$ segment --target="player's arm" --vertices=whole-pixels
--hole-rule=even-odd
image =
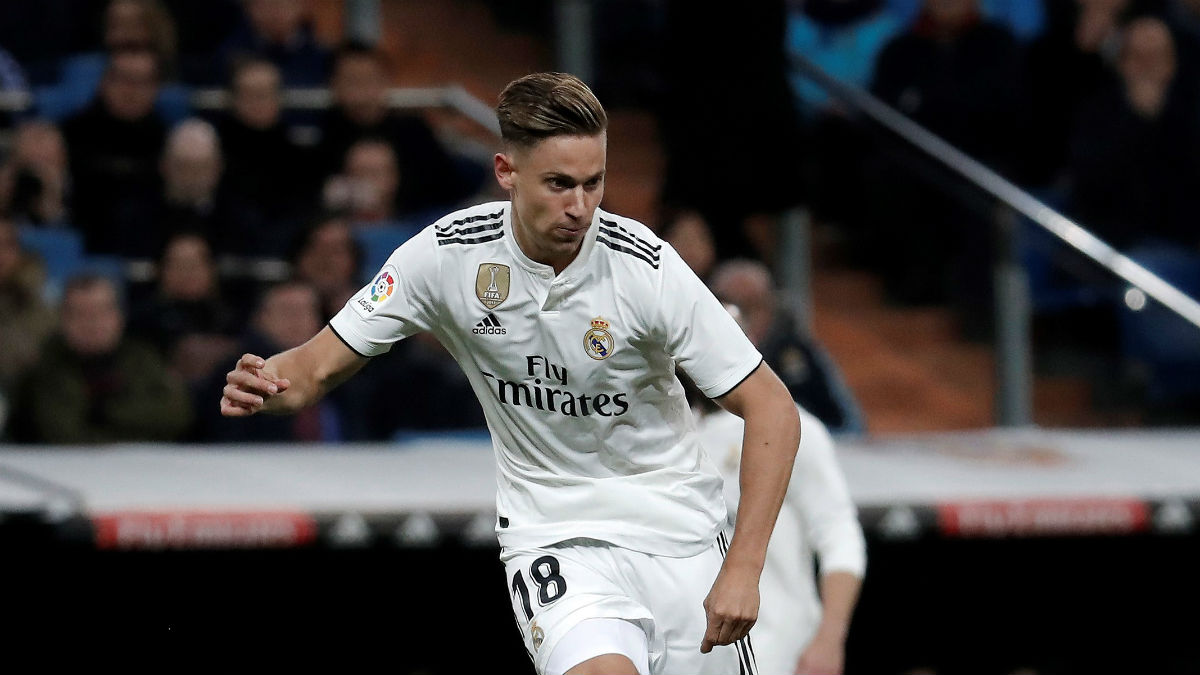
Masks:
[[[835,453],[834,442],[827,429],[819,420],[803,413],[804,436],[797,454],[796,467],[786,500],[802,514],[801,521],[806,524],[803,536],[817,554],[822,572],[820,583],[822,611],[821,620],[811,640],[804,648],[795,667],[795,673],[825,673],[839,675],[843,672],[846,640],[866,569],[866,545],[854,502]]]
[[[327,325],[316,335],[302,345],[265,359],[253,354],[244,354],[227,376],[220,405],[221,413],[226,416],[240,417],[262,412],[276,414],[293,413],[316,402],[326,393],[358,371],[369,360],[351,350]]]
[[[726,409],[745,420],[742,457],[739,480],[741,493],[736,529],[720,573],[706,601],[710,622],[700,651],[707,653],[713,645],[728,644],[744,636],[757,619],[759,595],[758,584],[765,560],[767,545],[787,490],[800,437],[800,420],[795,404],[785,386],[767,364],[762,363],[755,371],[732,390],[716,400]]]
[[[840,675],[844,669],[845,646],[852,615],[858,599],[862,581],[858,574],[842,570],[834,570],[821,575],[820,590],[822,606],[822,618],[813,638],[803,651],[796,665],[795,673],[828,673]]]

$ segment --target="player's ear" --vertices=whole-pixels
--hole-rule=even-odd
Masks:
[[[494,156],[494,170],[496,178],[500,186],[505,190],[511,190],[513,187],[514,175],[516,170],[512,155],[507,153],[496,153]]]

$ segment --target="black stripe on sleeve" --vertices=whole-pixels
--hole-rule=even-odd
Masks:
[[[648,253],[653,253],[659,251],[662,247],[662,243],[656,246],[651,244],[637,235],[633,233],[615,221],[608,220],[601,218],[598,220],[603,224],[616,229],[635,239]]]
[[[485,236],[474,238],[469,238],[465,239],[460,237],[442,239],[438,239],[437,244],[440,246],[451,244],[462,244],[467,245],[483,243],[493,241],[504,236],[504,231],[501,230]]]
[[[611,242],[603,237],[597,236],[596,241],[615,251],[630,255],[642,260],[655,269],[659,269],[659,263],[651,259],[641,252],[637,250]]]
[[[327,325],[335,336],[349,349],[356,354],[365,358],[374,358],[368,355],[363,354],[353,347],[336,329],[330,322]]]
[[[445,225],[434,228],[438,231],[447,231],[465,224],[482,220],[488,220],[498,218],[504,214],[505,210],[503,208],[498,211],[490,214],[481,214],[453,221]]]
[[[492,222],[484,223],[470,227],[445,231],[439,231],[435,232],[436,237],[441,238],[456,236],[465,236],[487,231],[497,229],[503,226],[503,221],[499,220]]]
[[[765,361],[764,360],[760,360],[759,364],[744,377],[724,392],[710,397],[712,399],[716,399],[726,395],[735,389],[758,370],[762,366]]]
[[[621,231],[615,230],[601,226],[600,231],[609,237],[624,241],[634,247],[639,251],[651,257],[655,262],[659,262],[659,254],[655,251],[647,249],[643,243],[633,237],[623,233]]]

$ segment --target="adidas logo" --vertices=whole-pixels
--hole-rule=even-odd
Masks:
[[[502,326],[497,318],[492,313],[488,313],[486,317],[475,326],[472,331],[475,334],[499,335],[503,335],[507,333],[507,329]]]

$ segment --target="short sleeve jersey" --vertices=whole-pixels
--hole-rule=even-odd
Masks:
[[[355,294],[329,325],[350,348],[366,357],[385,353],[396,340],[430,330],[459,362],[484,410],[497,460],[497,534],[503,547],[537,547],[581,536],[656,555],[694,556],[710,546],[726,517],[720,473],[702,448],[675,367],[679,365],[708,397],[723,396],[753,372],[763,360],[730,315],[674,251],[641,223],[597,209],[576,259],[560,273],[527,257],[512,235],[510,202],[491,202],[446,215],[398,248],[368,286]]]

